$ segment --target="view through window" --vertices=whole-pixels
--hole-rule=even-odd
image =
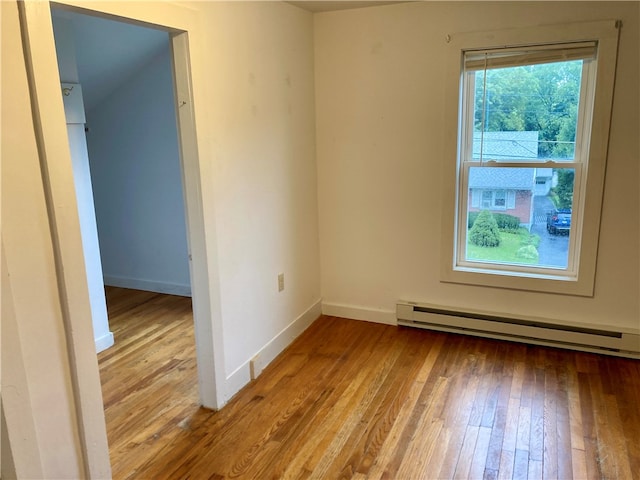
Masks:
[[[580,180],[586,158],[587,145],[582,130],[592,101],[587,92],[588,71],[594,60],[595,46],[579,44],[521,51],[467,52],[464,57],[463,98],[463,145],[461,149],[461,184],[459,202],[463,209],[459,219],[459,263],[494,265],[502,269],[517,268],[531,271],[571,269],[577,243],[571,241],[573,235],[581,235],[575,219],[580,213],[574,204],[574,197],[584,185]]]

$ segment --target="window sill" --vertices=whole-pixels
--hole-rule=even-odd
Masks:
[[[538,273],[519,271],[460,266],[453,268],[443,268],[441,275],[441,282],[508,289],[534,292],[593,297],[593,283],[579,280],[576,276],[564,275],[560,272],[558,274]]]

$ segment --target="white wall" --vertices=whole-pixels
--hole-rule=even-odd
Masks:
[[[197,103],[196,108],[206,109],[207,128],[204,140],[207,148],[199,153],[204,164],[203,182],[211,185],[215,194],[216,228],[218,239],[220,281],[225,351],[225,364],[232,395],[249,377],[249,360],[259,352],[265,364],[320,313],[319,253],[315,148],[313,52],[313,18],[310,13],[280,2],[195,3],[205,26],[206,63],[204,72],[211,96]],[[285,274],[285,290],[278,293],[278,273]]]
[[[315,16],[315,57],[322,287],[323,311],[346,316],[393,322],[395,302],[400,299],[542,317],[562,321],[638,329],[639,310],[638,245],[639,199],[637,185],[639,171],[638,118],[639,4],[635,2],[539,2],[420,2],[321,14]],[[557,295],[442,283],[439,276],[441,231],[442,167],[449,160],[443,156],[443,120],[446,110],[457,107],[443,104],[445,74],[439,66],[444,64],[445,35],[451,33],[614,18],[623,20],[618,64],[595,291],[594,298]]]
[[[87,137],[105,284],[182,295],[190,295],[189,267],[184,204],[173,95],[172,69],[167,35],[166,48],[129,78],[119,80],[123,82],[107,97],[87,112],[87,124],[90,130]]]
[[[84,127],[85,114],[82,97],[81,85],[77,85],[64,100],[67,119],[67,128],[74,172],[74,180],[78,205],[78,210],[82,234],[83,250],[89,290],[94,336],[97,352],[103,351],[114,344],[113,334],[109,329],[98,236],[95,214],[89,162]],[[79,80],[76,62],[72,25],[65,19],[53,18],[56,41],[56,48],[61,82],[66,83],[78,84]]]

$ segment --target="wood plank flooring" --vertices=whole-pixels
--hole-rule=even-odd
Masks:
[[[222,410],[215,412],[198,407],[192,318],[189,299],[111,288],[106,291],[116,345],[99,356],[114,479],[268,479],[272,478],[357,479],[513,478],[520,479],[640,479],[640,361],[327,317],[320,318]]]

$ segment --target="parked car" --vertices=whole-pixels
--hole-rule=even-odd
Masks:
[[[554,235],[561,234],[569,234],[570,229],[571,225],[571,209],[557,209],[547,213],[547,230],[550,234]]]

